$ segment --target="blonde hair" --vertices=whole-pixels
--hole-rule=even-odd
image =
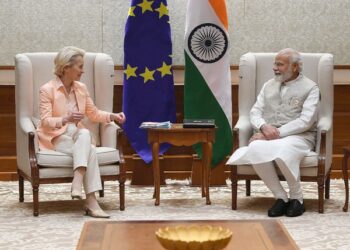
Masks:
[[[76,57],[80,56],[84,57],[85,53],[86,52],[82,49],[72,46],[66,46],[59,51],[54,60],[55,67],[54,72],[54,74],[60,77],[63,75],[63,71],[65,67],[73,65],[74,61],[75,61]]]

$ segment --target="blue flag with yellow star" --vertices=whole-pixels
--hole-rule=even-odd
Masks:
[[[172,63],[172,49],[170,25],[167,4],[167,0],[132,0],[128,15],[125,29],[124,48],[124,70],[123,93],[123,111],[126,116],[126,121],[123,127],[130,143],[134,149],[146,163],[152,162],[152,151],[147,139],[147,130],[139,128],[140,124],[147,121],[156,122],[161,122],[168,121],[175,122],[176,114],[173,76],[171,67]],[[169,148],[169,144],[162,144],[159,151],[161,155]]]

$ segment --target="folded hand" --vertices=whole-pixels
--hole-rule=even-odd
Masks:
[[[68,116],[63,117],[63,124],[66,124],[67,122],[72,123],[77,123],[81,121],[84,118],[84,114],[79,112],[72,112],[67,115]]]
[[[124,113],[122,112],[118,113],[115,113],[111,114],[111,119],[118,123],[119,124],[123,124],[125,122],[126,118]]]
[[[250,138],[249,143],[253,142],[251,141],[260,140],[267,140],[263,134],[259,132],[260,133],[256,133]]]
[[[268,141],[269,140],[278,139],[279,137],[279,132],[278,128],[277,128],[274,126],[268,124],[264,124],[260,129],[262,133]]]

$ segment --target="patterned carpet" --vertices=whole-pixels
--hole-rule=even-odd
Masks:
[[[261,182],[255,181],[252,185],[252,197],[246,197],[243,182],[239,184],[238,205],[238,211],[231,211],[231,191],[229,187],[214,187],[210,189],[212,206],[205,205],[205,200],[200,197],[200,189],[189,186],[187,181],[175,181],[167,180],[167,186],[161,188],[161,203],[160,207],[155,207],[152,197],[153,187],[142,187],[126,186],[126,210],[122,212],[119,209],[118,191],[114,182],[106,182],[105,187],[105,197],[100,199],[101,206],[111,215],[111,220],[186,220],[205,219],[209,220],[222,219],[226,220],[239,219],[268,219],[266,212],[274,201],[271,194]],[[0,249],[76,249],[83,223],[94,219],[83,215],[83,202],[69,200],[70,184],[42,185],[40,189],[40,217],[32,217],[32,203],[31,188],[27,182],[25,186],[25,203],[18,203],[18,182],[0,182]],[[350,214],[342,212],[342,208],[344,200],[344,183],[340,180],[331,180],[331,199],[326,201],[324,214],[317,214],[317,198],[316,185],[312,183],[303,183],[306,211],[303,216],[295,218],[280,217],[283,223],[301,249],[339,249],[343,250],[350,249]]]

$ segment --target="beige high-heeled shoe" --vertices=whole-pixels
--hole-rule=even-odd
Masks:
[[[110,215],[106,213],[101,209],[97,209],[93,210],[87,207],[83,208],[85,209],[85,215],[86,215],[96,218],[110,218]]]
[[[71,189],[71,196],[72,200],[75,199],[81,200],[83,199],[81,190],[76,190],[72,188]]]

